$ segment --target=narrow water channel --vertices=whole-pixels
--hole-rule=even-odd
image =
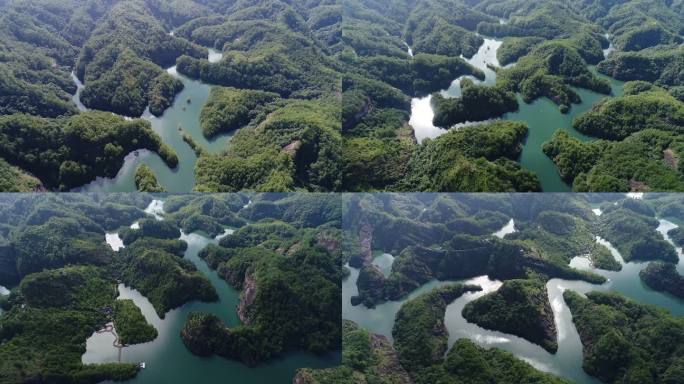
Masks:
[[[251,384],[270,383],[290,383],[297,369],[303,367],[323,368],[333,366],[339,363],[340,353],[335,353],[319,356],[303,352],[291,352],[253,368],[247,366],[238,361],[219,357],[202,358],[194,355],[187,350],[180,337],[180,333],[190,312],[206,312],[216,314],[229,328],[241,325],[236,310],[241,294],[229,285],[198,256],[201,249],[212,243],[217,243],[221,237],[232,234],[233,230],[227,229],[225,233],[214,238],[209,238],[196,233],[187,234],[183,233],[180,238],[189,245],[183,257],[192,262],[202,274],[207,277],[218,293],[219,300],[211,303],[195,301],[186,304],[179,308],[167,312],[164,319],[160,318],[147,298],[137,291],[122,284],[118,285],[119,299],[131,299],[142,311],[147,321],[158,330],[159,336],[152,342],[124,347],[120,349],[113,346],[114,336],[110,333],[95,333],[86,341],[86,352],[82,358],[83,364],[94,364],[112,362],[146,363],[146,368],[141,370],[136,378],[127,383],[155,384],[159,383],[184,384],[195,382],[201,377],[201,382],[230,382]],[[164,203],[159,200],[154,200],[147,211],[160,215],[159,209]]]
[[[6,296],[10,294],[10,291],[5,287],[1,285],[0,286],[0,296]],[[0,310],[0,317],[3,313],[4,311],[1,307]]]
[[[461,76],[453,80],[449,87],[441,92],[445,97],[461,97],[461,92],[460,80],[465,77],[472,79],[475,84],[486,85],[490,86],[495,84],[496,80],[496,73],[487,66],[487,64],[500,65],[496,56],[496,52],[501,45],[502,41],[494,39],[485,38],[483,44],[474,56],[469,59],[462,57],[466,61],[475,67],[481,69],[485,74],[485,80],[480,80],[472,76]],[[431,104],[431,95],[419,98],[413,98],[411,104],[411,115],[409,123],[413,128],[416,139],[420,143],[427,138],[435,138],[447,132],[448,130],[434,126],[433,122],[434,114]],[[464,126],[482,122],[467,122],[455,125],[452,129],[457,129]],[[414,53],[409,48],[410,56]]]
[[[542,144],[549,140],[555,131],[559,129],[565,130],[573,137],[583,141],[593,140],[574,129],[572,123],[574,118],[584,113],[600,100],[608,96],[581,88],[571,87],[582,99],[581,104],[573,104],[568,114],[562,114],[557,105],[547,98],[540,98],[527,105],[518,94],[519,111],[505,114],[501,119],[526,122],[529,129],[519,160],[522,166],[539,176],[543,191],[550,192],[566,192],[571,190],[571,186],[561,179],[553,162],[542,151]],[[427,138],[436,138],[449,130],[433,126],[434,112],[430,103],[431,96],[412,99],[409,124],[413,127],[416,139],[420,143]],[[476,83],[490,86],[496,84],[496,72],[487,67],[487,64],[499,66],[496,54],[502,43],[500,40],[485,38],[483,44],[474,56],[466,61],[485,72],[485,81],[474,79]],[[622,95],[623,82],[598,73],[595,66],[588,66],[589,71],[610,82],[613,97]],[[442,95],[449,97],[461,97],[460,77],[452,82],[448,89],[441,91]],[[468,122],[455,125],[452,130],[468,125],[484,123],[480,122]],[[615,49],[611,46],[603,51],[606,56]]]
[[[552,279],[547,282],[546,286],[558,333],[558,351],[553,355],[539,346],[519,337],[501,332],[487,330],[466,321],[461,314],[465,304],[496,290],[502,285],[500,281],[492,280],[486,275],[458,282],[480,285],[484,291],[466,293],[447,306],[445,317],[445,324],[449,333],[449,347],[459,338],[467,338],[486,348],[495,347],[508,351],[531,364],[538,369],[561,376],[579,384],[600,384],[598,380],[588,375],[582,368],[582,346],[570,312],[563,298],[563,292],[568,289],[584,294],[591,291],[618,292],[636,301],[658,306],[677,316],[684,316],[684,301],[668,294],[652,290],[643,284],[639,277],[639,273],[648,263],[634,262],[626,263],[615,247],[604,239],[596,236],[596,241],[607,246],[612,254],[622,265],[622,270],[617,272],[594,269],[585,257],[575,257],[569,265],[579,269],[588,269],[607,278],[607,282],[600,285],[579,281],[572,281],[561,279]],[[430,291],[436,287],[453,283],[448,281],[432,281],[422,286],[401,300],[381,304],[371,310],[362,305],[351,306],[351,297],[358,294],[356,283],[360,270],[347,266],[352,274],[343,281],[343,317],[353,321],[372,332],[382,334],[393,340],[391,332],[396,314],[404,302]],[[665,233],[676,226],[673,222],[660,218],[658,230],[666,240],[672,242]],[[515,231],[515,223],[511,219],[507,224],[493,235],[502,237]],[[684,258],[681,247],[676,250],[680,257],[678,267],[680,274],[684,269]],[[593,212],[598,215],[602,212],[596,208]]]
[[[225,150],[234,132],[219,135],[209,140],[203,135],[199,120],[201,111],[209,96],[211,86],[200,81],[191,79],[178,73],[174,65],[166,70],[171,75],[179,80],[184,84],[184,88],[175,98],[172,105],[159,117],[153,116],[147,109],[141,117],[151,122],[153,130],[161,137],[162,141],[170,146],[178,154],[179,164],[175,169],[170,169],[157,154],[147,150],[137,150],[127,155],[121,168],[114,178],[106,178],[100,177],[88,184],[74,190],[85,192],[129,192],[136,191],[134,176],[138,165],[145,164],[151,168],[161,185],[169,192],[188,192],[192,190],[195,184],[194,168],[197,161],[197,156],[190,146],[183,140],[183,133],[188,134],[197,143],[209,153],[217,153]],[[208,61],[213,62],[221,61],[222,53],[209,48]],[[80,101],[80,95],[83,85],[73,76],[79,89],[73,97],[76,104],[85,108]]]

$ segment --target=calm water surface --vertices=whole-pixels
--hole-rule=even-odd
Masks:
[[[253,368],[247,366],[235,360],[218,357],[204,358],[198,357],[189,352],[180,338],[180,333],[190,312],[196,311],[213,313],[230,327],[241,325],[236,310],[241,293],[229,285],[198,256],[199,251],[211,243],[217,243],[221,237],[232,234],[232,230],[227,229],[225,233],[212,239],[195,233],[189,234],[183,233],[180,238],[189,245],[183,257],[191,261],[201,273],[205,275],[216,289],[219,297],[218,302],[208,303],[194,301],[174,310],[167,312],[164,319],[160,318],[147,298],[135,290],[122,284],[118,285],[119,299],[132,299],[141,310],[149,323],[155,326],[159,333],[159,337],[152,342],[130,346],[120,349],[113,347],[114,336],[107,333],[99,334],[95,333],[86,341],[86,352],[82,358],[83,363],[90,364],[109,362],[129,362],[134,363],[145,362],[146,366],[131,383],[174,383],[183,384],[197,382],[274,383],[290,383],[297,369],[303,367],[315,367],[319,368],[333,366],[339,363],[340,353],[333,353],[323,356],[318,356],[303,352],[293,352]],[[146,210],[159,215],[159,209],[164,203],[155,199]]]
[[[573,105],[568,114],[560,113],[558,106],[547,98],[540,98],[527,105],[518,94],[519,111],[505,114],[502,118],[507,120],[522,121],[528,125],[529,131],[519,161],[523,167],[533,172],[538,176],[544,191],[551,192],[563,192],[570,191],[572,187],[561,179],[552,161],[542,151],[542,146],[544,142],[548,141],[556,130],[561,129],[567,131],[571,136],[583,141],[593,139],[575,130],[572,126],[573,119],[589,110],[592,106],[602,99],[609,96],[584,89],[572,87],[580,96],[583,102]],[[431,96],[412,99],[410,124],[414,129],[414,133],[419,143],[428,138],[436,138],[448,131],[432,124],[434,113],[430,104]],[[484,43],[472,58],[465,61],[484,71],[486,76],[484,81],[474,79],[476,84],[482,84],[491,86],[496,83],[496,73],[487,67],[487,63],[500,66],[495,54],[503,42],[499,40],[486,38]],[[624,83],[598,73],[593,65],[588,67],[591,72],[609,81],[612,91],[612,96],[622,95],[622,87]],[[451,97],[461,97],[460,77],[453,81],[448,89],[441,91],[444,96]],[[467,122],[455,125],[452,129],[457,129],[464,126],[483,122]],[[612,44],[604,51],[604,55],[608,55],[613,49]]]
[[[570,266],[580,269],[589,269],[607,278],[607,282],[599,285],[584,282],[559,279],[551,279],[546,286],[558,333],[558,351],[553,355],[539,346],[516,336],[500,332],[487,330],[466,321],[461,315],[463,308],[467,303],[496,290],[501,286],[501,282],[481,276],[461,282],[480,285],[484,291],[466,293],[448,306],[445,315],[445,324],[448,330],[450,347],[458,338],[467,338],[484,347],[496,347],[510,352],[541,370],[552,373],[582,384],[599,384],[598,380],[586,374],[582,368],[582,346],[570,312],[562,296],[564,291],[568,289],[584,294],[591,291],[618,292],[636,301],[659,306],[666,309],[676,316],[684,316],[684,301],[670,295],[652,290],[643,284],[637,274],[648,264],[631,262],[627,264],[614,246],[600,237],[596,237],[596,241],[607,246],[613,255],[623,266],[622,271],[616,272],[593,269],[585,257],[576,257],[571,261]],[[374,309],[369,309],[363,306],[351,306],[350,298],[358,293],[356,285],[359,271],[346,265],[352,273],[343,283],[343,317],[355,321],[372,332],[383,334],[392,340],[391,333],[396,313],[404,302],[429,291],[436,287],[452,283],[434,280],[420,287],[402,300],[380,304]],[[671,241],[666,232],[677,225],[672,222],[661,218],[658,230],[667,241]],[[511,220],[500,230],[493,234],[499,237],[515,231],[515,223]],[[684,258],[681,247],[676,250],[680,256],[678,268],[681,274],[684,269]],[[594,213],[601,213],[596,208]]]
[[[209,140],[204,137],[199,122],[200,113],[208,98],[211,86],[179,74],[174,66],[167,69],[168,73],[177,78],[184,84],[184,88],[176,97],[172,105],[159,117],[153,116],[147,109],[142,117],[151,122],[152,128],[161,138],[163,142],[167,144],[178,154],[179,164],[176,169],[170,169],[156,153],[145,150],[135,151],[126,156],[122,167],[114,178],[100,178],[76,190],[90,192],[130,192],[136,190],[134,178],[136,168],[141,164],[146,164],[152,169],[160,184],[169,192],[188,192],[192,190],[195,184],[194,170],[197,160],[197,156],[188,144],[182,138],[184,132],[191,136],[202,148],[211,153],[217,153],[227,148],[228,141],[232,138],[233,133],[219,135]],[[210,48],[208,58],[210,62],[217,62],[222,58],[222,54]],[[74,96],[75,102],[81,106],[80,93],[83,85],[78,81],[79,90]]]

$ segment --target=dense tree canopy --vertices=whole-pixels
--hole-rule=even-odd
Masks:
[[[564,298],[570,308],[584,348],[583,366],[586,371],[608,383],[631,382],[677,382],[678,373],[681,372],[682,352],[680,346],[684,337],[684,324],[682,320],[654,307],[636,303],[618,294],[590,293],[585,298],[572,291],[565,291]]]
[[[104,112],[91,111],[70,117],[53,119],[21,114],[5,116],[0,116],[0,156],[12,164],[28,170],[41,180],[44,185],[51,189],[67,190],[84,184],[99,176],[113,177],[117,173],[123,162],[125,156],[136,149],[147,149],[158,152],[164,161],[171,167],[176,167],[178,159],[176,155],[151,128],[148,122],[141,120],[129,120]]]

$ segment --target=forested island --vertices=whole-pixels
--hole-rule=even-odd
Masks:
[[[125,381],[136,376],[140,367],[132,362],[86,364],[81,361],[86,351],[86,339],[98,333],[112,333],[116,347],[125,349],[128,345],[155,342],[157,338],[176,338],[180,346],[198,355],[216,354],[241,361],[252,366],[302,350],[320,356],[341,350],[340,282],[342,274],[339,262],[340,202],[334,195],[240,194],[209,195],[90,194],[40,195],[17,194],[0,197],[0,285],[10,288],[10,296],[2,296],[0,319],[0,383],[97,383],[108,380]],[[181,333],[168,334],[168,329],[148,323],[149,313],[143,315],[139,301],[121,298],[121,286],[137,290],[152,307],[159,319],[164,320],[168,313],[195,302],[215,302],[225,299],[199,263],[203,260],[234,288],[237,305],[226,310],[235,311],[239,324],[226,324],[213,313],[190,313]],[[200,258],[193,260],[187,256],[191,234],[211,234],[214,243],[201,250]],[[115,249],[105,239],[114,231],[124,246]],[[166,197],[166,202],[152,200],[160,196]],[[160,203],[161,211],[149,208]],[[234,238],[227,230],[234,228]]]

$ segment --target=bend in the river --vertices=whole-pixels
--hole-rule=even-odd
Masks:
[[[559,129],[567,131],[571,136],[584,141],[593,139],[574,129],[572,123],[574,118],[584,113],[600,100],[608,96],[582,88],[572,87],[574,91],[578,93],[582,100],[581,104],[573,104],[568,114],[562,114],[557,105],[547,98],[539,98],[528,104],[518,94],[519,111],[505,114],[502,119],[526,122],[529,130],[519,161],[522,167],[531,171],[539,177],[543,192],[565,192],[571,190],[571,186],[562,180],[552,160],[543,153],[542,144],[550,139],[554,132]],[[411,113],[409,123],[413,128],[416,139],[420,143],[427,138],[436,138],[449,130],[433,126],[434,113],[431,104],[431,95],[420,98],[413,98],[411,104]],[[492,86],[496,83],[496,72],[489,68],[487,64],[499,65],[496,54],[503,41],[491,38],[484,38],[484,43],[473,57],[465,60],[472,65],[484,71],[486,76],[484,82],[467,75],[477,84]],[[589,66],[590,71],[609,81],[612,89],[612,96],[622,95],[622,82],[596,72],[595,66]],[[449,97],[461,97],[460,77],[452,82],[448,89],[441,91],[442,95]],[[484,123],[480,121],[457,124],[450,129],[457,129],[468,125]],[[610,47],[603,52],[607,56],[614,49],[611,42]]]
[[[134,176],[137,168],[140,164],[145,164],[151,168],[163,188],[169,192],[188,192],[192,190],[195,184],[195,167],[197,160],[197,155],[183,139],[183,131],[187,134],[206,151],[210,153],[217,153],[226,149],[228,141],[232,138],[233,133],[221,134],[209,140],[203,134],[199,120],[201,110],[208,98],[211,86],[200,81],[191,79],[178,73],[174,65],[166,70],[171,75],[179,79],[184,85],[183,89],[175,98],[172,104],[160,117],[155,117],[147,109],[141,117],[151,122],[154,131],[161,137],[162,141],[170,146],[177,153],[179,161],[178,166],[174,169],[169,168],[157,153],[146,150],[137,150],[130,153],[125,157],[123,165],[114,178],[99,177],[85,186],[76,189],[77,191],[92,192],[129,192],[136,191]],[[76,77],[72,76],[78,88],[73,98],[79,109],[86,110],[79,98],[84,85]],[[208,61],[217,63],[222,57],[222,53],[209,48]]]
[[[568,289],[584,294],[590,291],[618,292],[638,302],[652,304],[666,309],[676,316],[684,316],[684,301],[668,294],[652,290],[640,281],[639,272],[646,267],[647,262],[632,262],[626,263],[615,247],[605,240],[597,236],[596,241],[608,247],[612,254],[622,265],[622,271],[608,271],[595,269],[587,262],[585,257],[576,257],[571,261],[570,266],[580,269],[588,269],[607,278],[607,282],[600,285],[579,281],[554,278],[548,281],[546,286],[558,333],[558,351],[553,355],[540,346],[517,336],[496,331],[487,330],[465,320],[462,315],[462,310],[466,304],[488,293],[496,291],[501,285],[500,281],[492,280],[487,276],[481,276],[459,282],[480,285],[484,291],[466,293],[447,306],[445,317],[445,322],[449,335],[449,347],[459,338],[467,338],[486,348],[495,347],[508,351],[531,364],[538,369],[564,377],[580,384],[597,384],[601,381],[588,375],[582,368],[583,351],[580,339],[572,319],[572,315],[563,298],[563,292]],[[362,305],[351,306],[351,297],[358,294],[357,281],[360,270],[347,266],[351,273],[343,282],[343,318],[355,321],[366,330],[384,335],[392,340],[392,330],[396,314],[403,303],[437,287],[455,282],[434,280],[420,287],[401,300],[382,303],[372,310]],[[667,235],[667,231],[678,225],[661,217],[658,230],[668,242],[673,243]],[[500,238],[515,231],[515,222],[511,219],[507,224],[493,235]],[[676,248],[679,257],[678,270],[684,272],[684,255],[681,248]],[[600,216],[600,208],[592,211]]]

